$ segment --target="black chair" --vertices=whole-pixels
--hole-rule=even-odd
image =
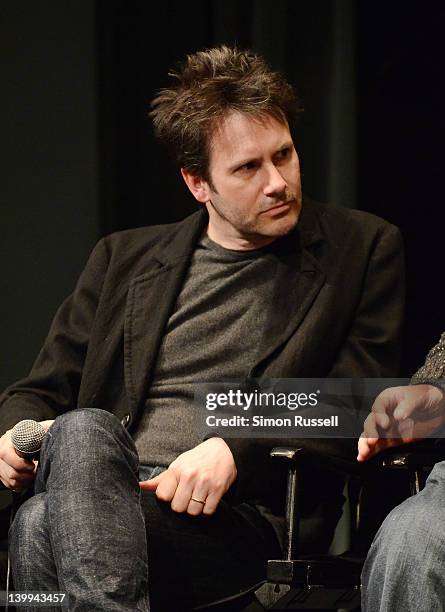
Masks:
[[[300,449],[277,448],[272,451],[272,457],[286,461],[288,465],[288,485],[286,509],[286,523],[287,527],[285,559],[268,561],[267,581],[257,592],[257,597],[265,603],[264,609],[283,610],[293,610],[340,609],[349,610],[360,609],[360,577],[367,551],[378,528],[387,513],[404,498],[399,498],[401,486],[393,501],[382,508],[381,499],[375,504],[375,491],[382,492],[382,483],[390,479],[392,489],[396,471],[398,480],[402,480],[407,492],[413,495],[422,489],[428,475],[435,463],[445,459],[445,448],[428,441],[390,449],[376,456],[370,461],[363,464],[342,459],[320,455]],[[314,465],[341,472],[348,476],[349,499],[351,506],[351,549],[339,555],[298,556],[299,503],[298,469],[302,462],[309,462]],[[380,511],[375,512],[379,505]]]
[[[287,464],[288,477],[286,503],[286,541],[283,559],[268,560],[267,581],[253,587],[250,592],[199,609],[203,612],[257,612],[268,610],[360,610],[361,573],[367,551],[381,523],[388,512],[405,498],[420,491],[435,463],[445,459],[445,447],[427,439],[423,442],[393,448],[379,454],[365,464],[326,455],[301,448],[274,448],[271,453],[274,461],[281,460]],[[302,465],[330,470],[347,476],[351,520],[350,531],[350,549],[338,555],[298,555],[298,546],[301,498],[299,482]],[[381,493],[386,483],[388,490],[397,493],[390,499]],[[379,504],[375,504],[375,492],[379,494]]]

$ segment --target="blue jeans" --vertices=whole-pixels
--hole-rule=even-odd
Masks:
[[[396,507],[387,517],[376,536],[368,554],[362,575],[362,612],[442,612],[445,608],[445,462],[439,462],[433,469],[423,490]]]
[[[173,512],[168,504],[159,501],[152,492],[140,492],[137,453],[132,439],[116,417],[105,411],[96,409],[77,409],[58,417],[45,438],[35,485],[35,495],[22,505],[16,516],[10,532],[10,552],[15,590],[34,591],[65,591],[69,597],[69,609],[77,611],[116,611],[181,610],[239,593],[264,578],[267,558],[277,558],[279,548],[273,528],[254,508],[243,503],[242,511],[222,501],[213,517],[194,517]],[[142,479],[160,472],[163,468],[145,468]]]

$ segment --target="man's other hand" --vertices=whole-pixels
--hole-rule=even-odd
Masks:
[[[0,439],[0,481],[8,488],[15,492],[21,492],[30,487],[34,480],[38,462],[35,460],[25,459],[17,455],[11,441],[11,430],[8,430]],[[52,420],[41,421],[41,423],[46,432],[54,421]]]
[[[213,437],[177,457],[170,465],[168,469],[154,478],[140,483],[141,489],[155,492],[158,499],[171,503],[171,508],[176,512],[186,512],[191,515],[210,515],[214,513],[222,497],[236,479],[237,472],[233,456],[228,446],[221,438]]]
[[[388,388],[378,395],[364,424],[364,430],[358,442],[358,461],[362,462],[367,460],[377,453],[387,448],[415,441],[429,436],[439,427],[445,423],[445,403],[444,392],[435,386],[424,384]]]

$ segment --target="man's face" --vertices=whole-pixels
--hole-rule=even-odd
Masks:
[[[287,124],[283,124],[269,116],[260,119],[233,112],[216,128],[211,142],[210,163],[209,171],[212,184],[198,178],[199,189],[191,190],[199,201],[205,203],[209,214],[208,236],[223,247],[240,250],[259,248],[286,234],[296,226],[301,208],[301,189],[299,160]]]

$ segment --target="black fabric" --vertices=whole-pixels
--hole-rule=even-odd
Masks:
[[[145,517],[149,542],[149,576],[151,601],[154,610],[179,612],[183,609],[216,601],[242,592],[265,579],[267,559],[280,558],[281,554],[276,537],[270,524],[246,504],[238,509],[222,501],[213,517],[192,517],[186,514],[172,512],[169,505],[158,500],[153,493],[143,492],[141,501]]]

